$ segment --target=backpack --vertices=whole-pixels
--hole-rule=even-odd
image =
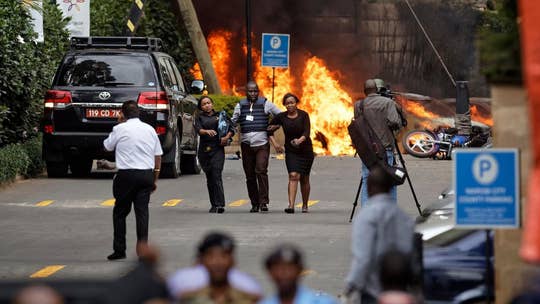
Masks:
[[[407,173],[404,168],[390,165],[388,163],[388,159],[386,155],[386,149],[377,135],[371,127],[369,123],[363,114],[363,99],[360,103],[360,112],[362,115],[352,120],[348,127],[349,135],[356,150],[360,158],[366,167],[370,169],[375,166],[380,166],[385,170],[395,185],[400,185],[404,183]]]

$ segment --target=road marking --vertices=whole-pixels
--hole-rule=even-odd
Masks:
[[[313,275],[317,274],[317,272],[313,270],[309,269],[306,269],[302,271],[300,275],[301,276],[306,276]]]
[[[36,272],[31,275],[30,278],[43,278],[48,277],[53,274],[57,272],[65,267],[65,265],[52,265],[43,268]]]
[[[229,205],[229,207],[239,207],[246,204],[247,202],[247,200],[236,200],[238,201],[231,202]]]
[[[110,199],[103,201],[101,204],[101,206],[114,206],[115,204],[115,199]]]
[[[318,201],[320,200],[309,200],[308,203],[308,207],[310,207],[320,202]],[[302,205],[304,204],[300,203],[295,206],[298,208],[302,207]]]
[[[45,200],[40,202],[39,202],[34,205],[38,207],[43,207],[51,205],[54,201],[55,200]]]
[[[167,207],[173,207],[177,205],[183,201],[182,199],[172,199],[170,200],[169,200],[163,203],[162,206]]]

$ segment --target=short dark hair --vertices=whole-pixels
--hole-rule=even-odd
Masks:
[[[133,100],[127,100],[129,101],[125,101],[122,105],[122,112],[124,116],[126,119],[137,118],[139,117],[139,110],[137,102]]]
[[[203,239],[199,244],[197,249],[197,253],[200,258],[203,255],[210,249],[214,247],[219,247],[228,252],[232,254],[234,251],[234,247],[235,247],[233,238],[228,235],[224,233],[218,232],[209,232]]]
[[[413,278],[413,271],[411,265],[411,256],[394,249],[390,249],[384,253],[380,260],[379,271],[380,279],[383,290],[397,290],[406,291]]]
[[[269,253],[265,260],[265,266],[268,270],[274,265],[280,262],[284,262],[291,263],[303,268],[303,260],[301,251],[295,246],[291,244],[282,244],[277,247]]]
[[[282,104],[284,105],[287,98],[288,99],[289,97],[293,97],[298,105],[299,102],[300,104],[300,99],[295,95],[289,92],[287,93],[283,96]]]
[[[204,95],[200,97],[197,101],[198,101],[197,106],[198,109],[201,110],[202,102],[205,99],[209,99],[212,103],[213,105],[214,103],[213,99],[209,96],[208,95]]]

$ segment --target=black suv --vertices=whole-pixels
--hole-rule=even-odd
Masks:
[[[63,59],[56,73],[51,90],[47,91],[44,102],[43,133],[43,156],[47,166],[48,177],[59,177],[66,176],[69,168],[74,176],[84,176],[90,173],[94,159],[114,160],[114,153],[106,152],[103,147],[103,142],[116,124],[122,103],[128,100],[137,100],[140,110],[140,119],[154,127],[162,145],[163,151],[161,176],[177,178],[179,174],[199,174],[200,167],[196,156],[198,137],[193,128],[193,116],[197,106],[196,100],[187,90],[200,94],[205,84],[198,80],[188,89],[173,59],[164,52],[160,52],[162,40],[154,38],[132,37],[72,37],[71,47]]]

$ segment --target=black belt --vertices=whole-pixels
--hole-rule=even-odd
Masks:
[[[153,169],[118,169],[118,172],[149,172],[153,171]]]

